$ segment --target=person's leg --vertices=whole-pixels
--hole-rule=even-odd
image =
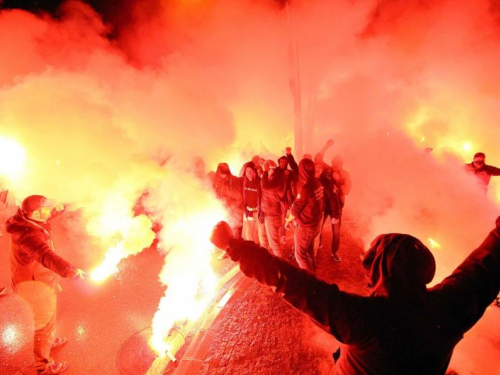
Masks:
[[[294,239],[295,253],[295,257],[300,268],[305,269],[315,274],[316,268],[314,253],[314,240],[317,234],[317,229],[306,228],[302,228],[298,226],[295,228]]]
[[[251,235],[251,239],[254,243],[259,244],[259,236],[258,225],[259,223],[258,218],[258,214],[257,212],[253,212],[252,219],[252,223],[250,235]]]
[[[253,218],[248,218],[245,214],[243,217],[242,236],[243,239],[248,241],[253,240],[252,234],[253,230],[254,223]]]
[[[258,220],[256,224],[258,228],[258,233],[259,245],[264,248],[269,249],[269,244],[266,231],[265,222],[263,221]]]
[[[34,335],[34,351],[35,361],[34,368],[39,371],[43,371],[46,367],[50,366],[54,362],[50,355],[51,346],[54,339],[55,333],[56,314],[55,312],[48,322],[44,327],[35,330]]]
[[[340,242],[340,235],[341,219],[339,219],[339,221],[335,224],[334,225],[332,221],[332,243],[331,248],[332,252],[332,256],[335,261],[340,261],[341,259],[339,255],[338,254]]]
[[[265,220],[265,224],[268,242],[269,242],[269,247],[274,254],[279,257],[282,257],[282,253],[280,243],[280,234],[279,234],[281,223],[281,216],[266,216]]]
[[[36,281],[28,281],[18,284],[13,287],[16,292],[27,303],[31,310],[33,315],[34,329],[34,368],[40,372],[44,370],[53,364],[53,360],[50,356],[50,350],[54,339],[56,316],[57,297],[55,291],[48,285],[42,282]]]
[[[282,248],[282,253],[286,245],[286,232],[285,223],[287,216],[287,212],[286,206],[283,206],[282,209],[283,213],[282,214],[281,221],[279,229],[279,234],[280,244]]]

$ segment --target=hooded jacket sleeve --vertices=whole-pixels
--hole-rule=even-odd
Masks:
[[[67,273],[73,266],[68,262],[54,252],[44,239],[37,233],[32,232],[20,237],[19,242],[20,246],[24,249],[24,253],[27,257],[35,260],[42,264],[46,268],[56,273],[61,276],[66,277]]]
[[[292,171],[294,172],[295,176],[298,176],[299,171],[299,167],[292,154],[287,154],[289,155],[286,155],[288,163]]]
[[[459,303],[464,305],[470,313],[470,327],[481,317],[485,310],[493,301],[499,292],[500,286],[500,228],[497,227],[495,230],[491,231],[483,243],[466,258],[449,277],[445,279],[433,289],[443,294],[443,296],[452,299],[454,303]]]
[[[488,165],[487,168],[487,173],[491,176],[499,176],[500,174],[500,168],[493,166]]]
[[[250,241],[244,241],[240,239],[232,239],[227,252],[233,261],[239,262],[241,271],[247,276],[255,279],[261,283],[275,288],[275,293],[281,293],[284,299],[294,307],[308,315],[326,331],[331,333],[341,341],[350,335],[341,328],[353,326],[351,320],[357,320],[356,316],[353,312],[361,301],[350,294],[340,291],[336,284],[328,284],[306,271],[298,268],[271,254],[265,249]]]

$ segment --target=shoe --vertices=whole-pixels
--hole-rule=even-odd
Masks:
[[[59,348],[63,346],[67,343],[67,338],[65,337],[60,337],[62,338],[58,338],[54,339],[54,340],[51,346],[51,350],[53,350],[57,348]]]
[[[67,370],[69,366],[69,362],[53,362],[51,365],[46,367],[43,371],[39,371],[37,375],[52,375],[59,374]]]
[[[341,257],[337,254],[333,254],[332,257],[332,258],[335,262],[339,262],[341,261]]]

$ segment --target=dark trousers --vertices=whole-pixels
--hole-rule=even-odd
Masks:
[[[333,225],[333,220],[331,225],[332,231],[332,236],[331,249],[332,255],[334,255],[338,253],[340,244],[340,232],[341,222],[341,218],[340,216],[338,223],[334,224]],[[319,232],[319,246],[322,246],[323,235],[322,234],[322,229],[326,220],[330,215],[325,215],[323,219],[321,224],[321,228]]]
[[[265,215],[265,225],[268,243],[269,243],[269,247],[273,254],[278,257],[282,257],[282,251],[280,243],[280,228],[282,224],[282,216],[269,216]]]
[[[294,239],[295,257],[298,264],[300,268],[305,269],[315,274],[316,268],[314,249],[314,243],[315,239],[319,232],[319,225],[313,228],[306,228],[299,226],[295,226]]]

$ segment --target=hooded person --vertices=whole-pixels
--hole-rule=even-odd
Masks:
[[[281,170],[273,160],[267,160],[263,166],[263,173],[261,181],[261,188],[262,194],[261,205],[261,209],[264,221],[269,250],[279,257],[283,257],[283,250],[280,241],[280,231],[284,224],[284,207],[283,202],[285,195],[286,183],[284,175]]]
[[[500,168],[493,166],[485,164],[486,155],[482,152],[479,152],[474,155],[473,160],[470,164],[465,164],[465,169],[469,172],[474,174],[477,178],[483,188],[486,193],[492,176],[500,176]]]
[[[308,159],[302,159],[299,164],[299,173],[298,192],[295,200],[292,205],[290,214],[286,220],[285,224],[288,228],[290,222],[295,221],[294,242],[295,256],[296,260],[300,267],[309,271],[315,274],[316,268],[314,245],[315,239],[319,232],[323,217],[324,205],[323,187],[318,179],[315,178],[315,165],[313,161]]]
[[[307,315],[340,342],[340,350],[334,354],[336,373],[342,375],[360,374],[375,375],[424,374],[429,375],[446,373],[454,348],[464,335],[481,317],[486,309],[494,300],[500,288],[500,227],[496,227],[486,238],[456,269],[452,274],[430,289],[425,286],[433,280],[436,265],[431,251],[417,239],[407,234],[386,234],[376,237],[363,259],[363,265],[371,292],[370,297],[344,292],[337,286],[318,279],[311,274],[273,256],[252,242],[246,242],[233,238],[227,223],[221,222],[215,226],[210,239],[215,246],[224,249],[234,262],[238,262],[244,274],[272,287],[290,304]]]
[[[241,178],[233,175],[227,163],[219,163],[213,179],[213,187],[217,198],[221,200],[228,211],[234,231],[236,236],[241,236],[242,229],[243,207],[242,184]]]
[[[244,208],[242,237],[246,240],[250,240],[266,248],[268,247],[267,238],[265,229],[264,218],[261,211],[261,190],[260,179],[253,163],[247,163],[244,167],[242,180],[243,192],[243,204]]]
[[[55,202],[40,195],[33,195],[25,198],[18,212],[6,222],[6,231],[11,235],[10,248],[10,257],[12,288],[21,298],[26,301],[33,313],[34,325],[34,367],[39,373],[44,375],[61,373],[68,368],[68,362],[55,362],[50,356],[51,350],[66,343],[66,338],[54,338],[56,321],[57,293],[60,289],[59,282],[59,277],[74,279],[82,279],[84,275],[83,271],[75,267],[55,253],[49,220],[63,212],[64,206],[55,206]]]

